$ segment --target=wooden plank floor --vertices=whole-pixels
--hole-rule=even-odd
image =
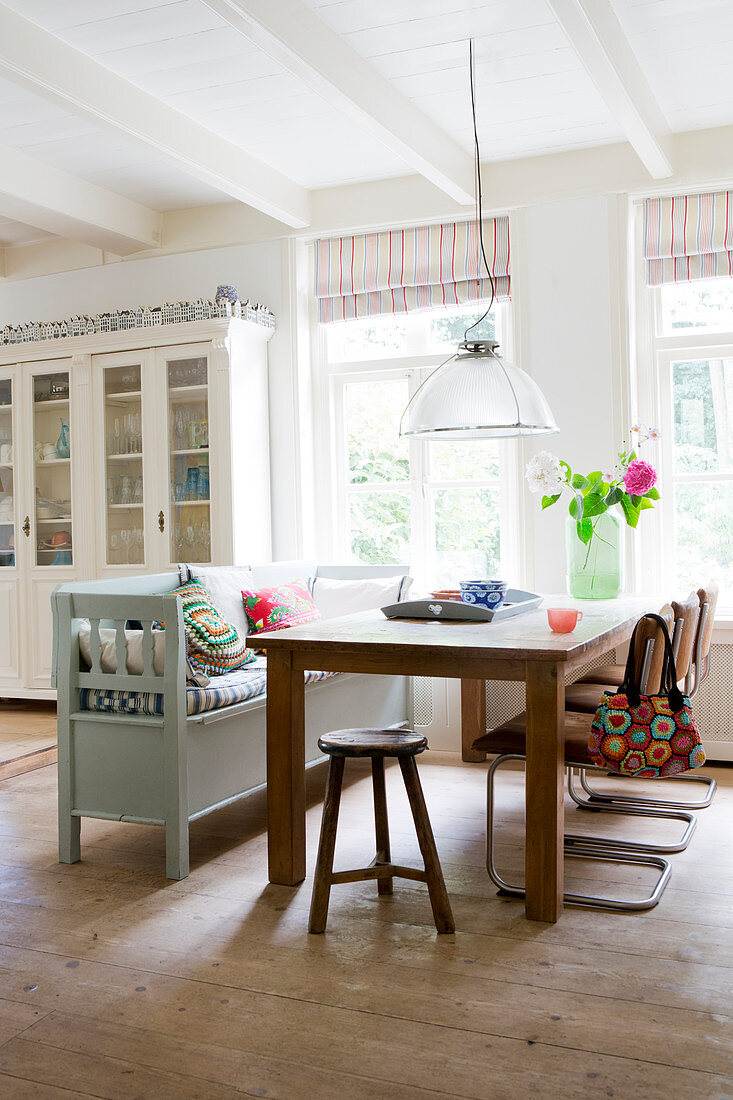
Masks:
[[[243,1095],[291,1098],[404,1098],[442,1096],[511,1100],[524,1097],[668,1100],[733,1098],[733,769],[715,769],[721,786],[713,806],[702,814],[690,850],[673,858],[673,879],[658,909],[639,915],[569,909],[555,927],[525,921],[521,902],[497,898],[484,869],[485,764],[463,765],[445,754],[427,754],[418,761],[456,920],[456,935],[436,935],[424,884],[396,880],[394,896],[379,898],[374,882],[334,887],[327,934],[315,937],[306,933],[311,881],[295,889],[266,884],[264,795],[258,793],[193,825],[191,876],[180,884],[164,880],[162,830],[118,823],[83,822],[81,864],[56,864],[55,769],[50,767],[0,782],[0,1097],[216,1098]],[[335,866],[352,867],[373,857],[369,765],[349,761]],[[418,865],[419,854],[398,769],[387,767],[393,858]],[[502,866],[521,866],[521,774],[513,771],[501,783]],[[580,889],[614,888],[632,893],[643,885],[637,868],[571,864],[569,881]],[[313,865],[325,771],[316,767],[308,777],[309,868]],[[622,818],[569,812],[574,827],[630,833]],[[635,833],[652,826],[638,819],[630,827]]]
[[[0,699],[0,779],[4,779],[44,764],[56,763],[56,707],[54,702]]]

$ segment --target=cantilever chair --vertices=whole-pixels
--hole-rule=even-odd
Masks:
[[[709,672],[711,641],[719,589],[715,582],[710,582],[683,602],[672,602],[674,617],[673,649],[678,676],[684,683],[686,693],[692,698]],[[571,775],[569,782],[569,794],[580,806],[602,810],[612,804],[641,806],[660,809],[691,810],[703,809],[710,805],[717,786],[716,779],[698,775],[684,777],[684,782],[702,784],[706,787],[705,797],[697,800],[668,799],[634,794],[601,793],[589,784],[585,769],[579,769],[579,777],[582,788],[589,797],[588,801],[577,795]],[[624,665],[605,665],[593,670],[566,690],[566,708],[572,712],[595,712],[602,691],[619,685],[623,679]],[[644,637],[645,659],[652,662],[649,638]],[[651,685],[657,683],[656,665],[647,680]]]
[[[634,910],[650,909],[658,903],[671,874],[671,865],[658,853],[679,851],[686,847],[696,825],[695,816],[680,810],[659,810],[633,805],[627,807],[608,805],[607,812],[660,819],[679,819],[687,824],[682,840],[674,844],[660,845],[602,837],[565,834],[565,856],[616,863],[628,863],[656,868],[660,872],[651,894],[638,900],[619,899],[601,896],[566,893],[563,898],[567,903],[607,909]],[[494,820],[496,771],[507,761],[524,759],[526,755],[526,712],[511,721],[476,740],[473,747],[481,751],[498,755],[489,768],[487,779],[487,872],[502,894],[523,898],[525,891],[521,885],[509,883],[497,871],[495,859],[495,831]],[[587,746],[591,717],[587,714],[565,712],[565,762],[569,773],[576,767],[605,771],[597,768],[589,756]],[[650,648],[642,645],[638,651],[646,658],[646,669],[642,675],[642,689],[661,678],[664,654],[659,627],[653,620],[644,620],[637,635],[644,634],[644,640],[661,643]],[[669,627],[673,620],[673,610],[668,604],[659,612]]]

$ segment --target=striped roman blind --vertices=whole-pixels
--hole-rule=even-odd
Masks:
[[[651,286],[692,281],[720,276],[733,276],[733,191],[648,199],[644,203],[644,255],[647,262],[647,283]]]
[[[319,300],[319,320],[327,323],[382,314],[393,314],[430,309],[489,299],[491,290],[481,259],[477,221],[471,221],[324,239],[315,242],[316,294]],[[508,216],[484,220],[484,246],[496,285],[497,299],[508,299],[510,292],[510,253]]]

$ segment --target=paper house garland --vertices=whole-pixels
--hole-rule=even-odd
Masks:
[[[93,317],[86,315],[74,315],[60,321],[35,321],[15,326],[9,324],[0,329],[0,346],[112,332],[129,329],[153,327],[157,325],[175,324],[222,318],[233,316],[270,328],[275,326],[274,314],[265,306],[259,303],[218,301],[200,298],[194,301],[165,303],[161,306],[140,306],[131,310],[125,309],[102,313]]]

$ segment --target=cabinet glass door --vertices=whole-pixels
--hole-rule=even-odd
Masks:
[[[167,360],[168,423],[169,427],[169,514],[171,518],[169,540],[171,561],[206,563],[211,561],[211,538],[209,440],[208,365],[206,355]]]
[[[73,543],[71,489],[71,442],[69,427],[70,401],[70,377],[68,371],[34,375],[32,382],[34,439],[34,468],[36,564],[42,567],[68,565],[73,564]]]
[[[13,420],[13,383],[11,379],[0,379],[0,568],[15,565],[15,547],[14,502],[15,498]]]
[[[104,368],[104,417],[106,492],[106,565],[129,565],[144,564],[145,556],[142,425],[142,372],[141,363],[127,365]]]

